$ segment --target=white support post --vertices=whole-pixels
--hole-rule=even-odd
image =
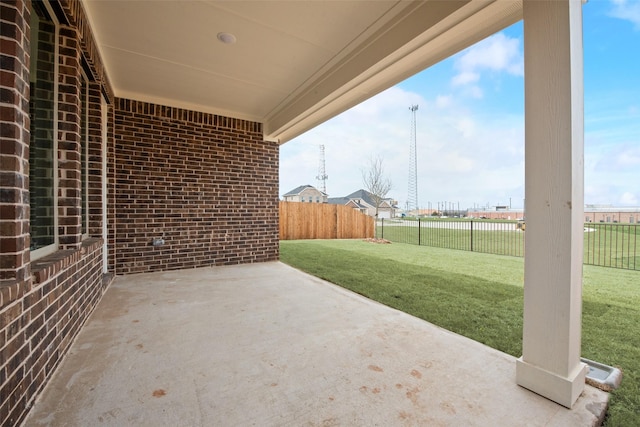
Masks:
[[[581,340],[584,185],[583,144],[584,135],[582,17],[582,0],[524,0],[525,110],[525,173],[526,227],[524,305],[523,356],[517,361],[516,376],[518,384],[569,408],[574,404],[584,388],[587,366],[580,361]]]

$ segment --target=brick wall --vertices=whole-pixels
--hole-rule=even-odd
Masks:
[[[30,128],[29,111],[29,5],[24,3],[0,3],[0,26],[2,65],[0,72],[0,235],[0,281],[6,282],[8,286],[19,288],[19,283],[29,279],[29,210],[28,179],[29,171],[28,156]]]
[[[41,56],[35,66],[44,81],[46,73],[51,73],[53,61],[58,61],[58,98],[51,97],[52,91],[45,86],[30,88],[30,1],[0,0],[2,68],[0,72],[0,304],[0,425],[19,425],[68,349],[79,330],[99,301],[107,284],[102,275],[103,242],[100,236],[102,220],[101,195],[94,190],[102,187],[100,170],[102,163],[102,126],[93,111],[89,132],[89,175],[90,236],[83,240],[79,230],[81,210],[79,84],[81,60],[87,61],[89,72],[94,76],[90,91],[92,109],[99,108],[100,91],[110,93],[103,81],[96,80],[96,67],[101,70],[101,61],[81,47],[93,45],[81,40],[87,29],[81,33],[72,26],[60,26],[58,56],[46,48],[46,39],[40,47]],[[30,215],[51,216],[50,208],[47,212],[31,211],[29,201],[53,194],[53,179],[59,191],[56,209],[59,215],[59,251],[33,261],[30,251]],[[30,151],[41,149],[50,152],[57,163],[58,175],[46,174],[42,181],[32,186],[33,194],[29,193],[29,177],[34,171],[54,170],[51,161],[29,163]],[[57,152],[53,153],[52,132],[39,126],[52,120],[57,120],[58,137]],[[85,22],[79,2],[72,0],[62,2],[79,14],[78,22]],[[30,106],[43,112],[42,123],[30,120]],[[53,116],[53,101],[58,101],[58,116]],[[52,34],[43,23],[44,33]],[[50,227],[42,233],[48,236]]]
[[[103,294],[107,283],[103,276],[103,198],[107,200],[108,267],[111,273],[127,273],[275,260],[278,256],[278,144],[264,141],[259,123],[120,99],[116,103],[80,1],[62,0],[51,4],[60,20],[57,55],[44,52],[37,71],[47,72],[46,64],[57,60],[57,99],[44,92],[42,102],[57,102],[57,113],[42,117],[56,122],[57,146],[44,144],[54,133],[38,129],[38,123],[31,123],[29,103],[36,110],[46,110],[30,89],[30,0],[0,0],[1,15],[0,126],[0,385],[0,425],[19,425]],[[42,196],[57,188],[58,246],[54,253],[34,260],[30,251],[30,200],[39,195],[29,193],[30,174],[53,168],[52,164],[29,164],[31,139],[31,125],[40,134],[45,150],[54,150],[55,185],[42,181]],[[88,239],[82,233],[82,164],[88,167]],[[86,73],[89,111],[86,132],[82,130],[81,68]],[[106,130],[102,127],[101,94],[109,100]],[[102,181],[102,165],[108,160],[107,182]],[[88,157],[83,158],[81,145],[88,140]],[[153,238],[164,238],[165,245],[152,246]]]
[[[24,285],[22,293],[15,299],[7,292],[2,292],[0,318],[0,394],[2,401],[0,408],[0,425],[18,425],[33,404],[35,399],[66,353],[73,339],[100,299],[106,287],[101,269],[102,253],[102,241],[98,239],[86,239],[79,250],[58,251],[54,255],[32,263],[33,281]]]
[[[80,57],[78,33],[74,28],[63,26],[59,29],[58,88],[58,224],[60,247],[64,249],[73,249],[79,247],[82,233],[81,226],[81,188],[80,111]]]
[[[107,220],[108,218],[107,231],[108,271],[116,273],[116,267],[115,263],[116,257],[115,251],[116,245],[116,172],[115,138],[114,131],[115,114],[113,106],[110,105],[107,120],[107,157],[108,161],[107,166],[107,185],[106,194],[102,194],[107,200]]]
[[[100,84],[93,82],[89,82],[88,87],[88,124],[87,128],[88,136],[88,157],[86,160],[88,164],[88,204],[89,214],[88,233],[92,236],[101,236],[104,219],[102,213],[103,190],[102,173],[103,162],[102,131],[102,101],[100,91]]]
[[[278,256],[278,143],[263,141],[261,124],[236,119],[116,98],[115,112],[116,246],[115,270],[119,274],[276,260]],[[164,239],[164,245],[153,246],[154,239]]]

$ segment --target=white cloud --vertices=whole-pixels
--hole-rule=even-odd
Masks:
[[[451,95],[438,95],[436,98],[436,106],[441,109],[445,109],[450,107],[453,103],[453,99]]]
[[[362,187],[361,170],[371,155],[382,155],[386,174],[394,184],[390,195],[404,205],[407,197],[411,113],[408,107],[417,104],[418,186],[420,206],[426,207],[429,202],[436,208],[438,201],[459,202],[462,208],[484,205],[509,204],[511,198],[513,207],[522,207],[524,195],[524,122],[521,103],[512,97],[521,98],[521,79],[503,79],[494,77],[523,76],[522,39],[496,34],[448,60],[441,66],[426,71],[400,87],[394,87],[289,142],[281,147],[280,194],[303,184],[317,185],[319,145],[324,143],[326,150],[327,189],[331,197],[346,195]],[[640,148],[638,144],[640,125],[637,100],[626,86],[624,94],[611,89],[586,98],[590,106],[585,112],[585,203],[639,205],[640,199],[637,184],[640,180]],[[634,16],[630,10],[640,7],[640,0],[614,2],[615,7],[627,8],[626,17]],[[637,44],[634,39],[629,41],[629,47]],[[614,66],[614,62],[606,64],[607,69]]]
[[[474,83],[478,82],[480,78],[480,74],[476,72],[472,71],[462,71],[455,75],[452,79],[452,84],[455,86],[466,85],[464,84]]]
[[[452,78],[451,82],[453,86],[459,86],[479,82],[481,71],[505,72],[512,75],[523,76],[524,72],[523,56],[521,51],[520,40],[516,38],[511,38],[502,33],[498,33],[481,41],[463,52],[455,61],[454,67],[458,73]]]
[[[632,147],[625,149],[617,155],[617,163],[622,167],[640,167],[640,148],[635,147],[631,148]]]
[[[476,85],[472,85],[464,88],[463,94],[472,98],[477,99],[483,99],[484,97],[484,93],[483,89]]]
[[[619,173],[638,173],[640,170],[640,147],[637,147],[635,143],[630,143],[608,144],[604,142],[595,143],[589,140],[589,148],[596,150],[597,156],[592,165],[594,171],[606,173],[611,171],[615,171]]]
[[[472,119],[468,117],[464,117],[459,120],[457,124],[457,130],[460,131],[463,137],[468,138],[473,136],[475,132],[475,124]]]
[[[585,203],[606,204],[629,206],[639,206],[637,187],[636,183],[640,180],[640,147],[635,143],[612,143],[606,140],[602,140],[600,134],[585,134]]]
[[[621,197],[620,200],[620,205],[638,206],[639,202],[639,198],[634,194],[630,192],[624,192]]]
[[[314,177],[318,174],[319,145],[324,143],[326,156],[327,190],[331,197],[343,196],[362,188],[361,170],[372,155],[383,157],[386,175],[392,180],[393,187],[389,195],[404,205],[407,198],[411,118],[410,105],[419,104],[416,114],[418,165],[418,199],[421,206],[426,207],[430,201],[433,207],[439,201],[460,202],[461,208],[471,207],[476,203],[506,204],[511,196],[522,205],[523,183],[523,116],[491,117],[471,110],[453,95],[437,95],[431,99],[394,87],[295,139],[281,147],[280,195],[302,184],[318,185]]]
[[[610,16],[624,20],[627,20],[634,24],[634,28],[637,30],[640,30],[640,1],[636,0],[611,0],[612,6],[613,6],[610,12]]]

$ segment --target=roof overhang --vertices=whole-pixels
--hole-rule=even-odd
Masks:
[[[116,96],[212,113],[263,123],[265,138],[283,143],[522,18],[522,0],[346,1],[187,1],[140,1],[132,2],[85,0],[84,4]],[[236,35],[236,43],[228,45],[216,40],[220,31]]]

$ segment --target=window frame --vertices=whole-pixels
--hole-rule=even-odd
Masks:
[[[59,86],[58,82],[59,68],[59,38],[60,24],[55,13],[47,1],[39,3],[41,10],[47,14],[47,17],[54,26],[54,57],[53,72],[54,76],[53,80],[53,104],[52,113],[53,117],[52,124],[52,148],[53,158],[52,162],[53,176],[52,182],[53,186],[53,243],[34,249],[30,249],[30,260],[33,261],[56,252],[59,247],[59,230],[58,195],[59,187],[58,183],[59,177],[58,163],[57,159],[58,153],[58,108]],[[38,15],[32,4],[30,14]],[[32,201],[30,197],[30,210]],[[30,113],[30,121],[32,117]]]

